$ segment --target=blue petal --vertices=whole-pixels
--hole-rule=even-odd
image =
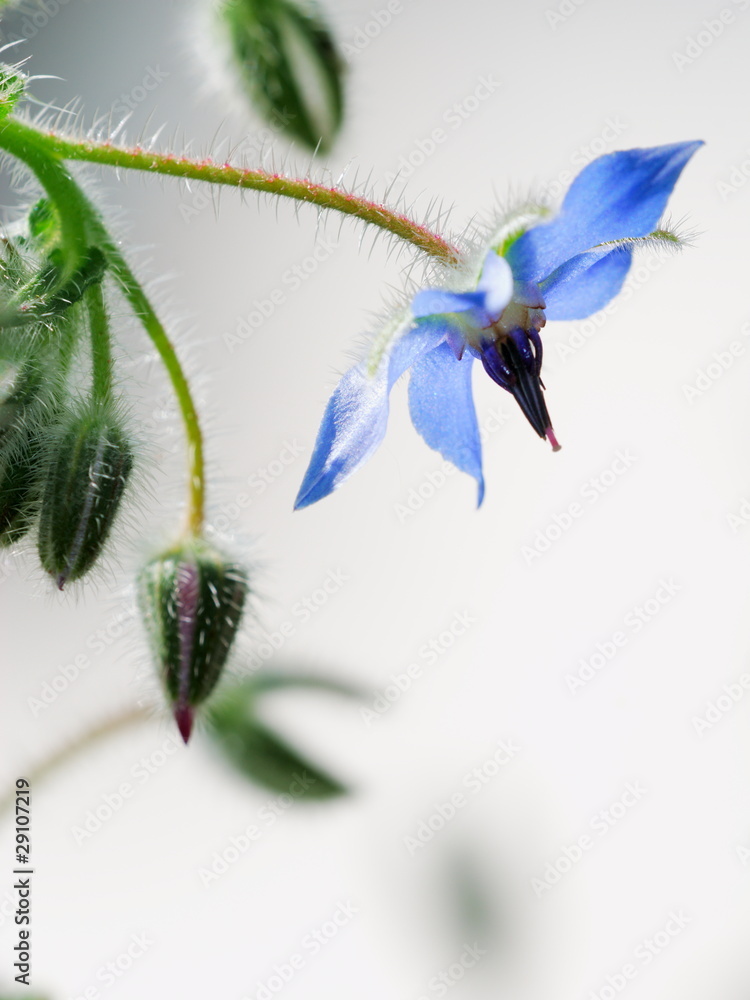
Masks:
[[[478,284],[478,290],[485,293],[485,307],[488,314],[496,321],[509,303],[513,295],[514,285],[513,273],[507,261],[493,250],[486,255],[480,280]]]
[[[651,148],[622,151],[605,155],[590,163],[575,179],[566,195],[559,213],[553,221],[531,228],[511,246],[507,255],[517,280],[540,281],[570,258],[603,242],[629,237],[644,236],[653,231],[661,218],[672,190],[684,166],[702,143],[698,141]]]
[[[383,439],[386,429],[389,406],[389,392],[396,380],[425,353],[435,348],[446,335],[449,327],[443,322],[424,322],[417,325],[395,342],[374,376],[368,373],[366,361],[356,365],[343,376],[327,405],[310,462],[295,503],[295,509],[303,508],[328,495],[368,459]]]
[[[429,289],[417,293],[412,302],[412,313],[417,318],[427,317],[454,312],[461,312],[473,309],[483,309],[485,302],[485,293],[478,291],[463,293],[456,293],[441,289]]]
[[[429,446],[437,450],[459,469],[474,477],[478,484],[478,506],[482,503],[484,492],[481,444],[471,386],[473,359],[469,353],[459,362],[448,343],[442,343],[413,364],[409,386],[409,401],[411,417],[416,428]]]
[[[547,318],[551,320],[576,320],[583,319],[602,309],[621,289],[632,261],[632,250],[627,246],[606,252],[592,251],[577,255],[555,270],[541,285],[546,304]]]

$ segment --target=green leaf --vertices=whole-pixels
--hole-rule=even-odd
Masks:
[[[304,675],[265,675],[247,679],[226,689],[207,706],[208,731],[215,745],[226,759],[246,778],[273,791],[300,795],[309,800],[322,800],[346,794],[347,789],[339,780],[314,763],[259,719],[256,711],[258,694],[286,687],[305,687],[350,695],[355,694],[354,689],[340,683]],[[302,793],[293,791],[302,787]]]

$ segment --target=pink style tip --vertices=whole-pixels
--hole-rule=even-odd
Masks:
[[[182,706],[176,708],[174,712],[174,717],[179,731],[186,746],[189,741],[193,727],[194,717],[193,709],[189,706]]]
[[[561,446],[556,437],[554,431],[552,427],[548,427],[546,431],[546,436],[550,443],[552,447],[553,452],[561,451]]]

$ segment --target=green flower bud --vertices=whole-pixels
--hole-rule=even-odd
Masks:
[[[23,449],[0,458],[0,547],[8,547],[21,539],[32,526],[38,512],[39,481],[38,442],[34,436]]]
[[[248,590],[247,575],[239,565],[230,561],[203,540],[192,540],[151,560],[142,571],[139,581],[140,604],[158,668],[181,735],[187,744],[192,729],[195,707],[206,699],[219,679],[239,626]]]
[[[19,361],[0,359],[0,547],[10,546],[23,537],[32,525],[38,512],[40,495],[40,469],[46,450],[44,443],[45,433],[54,420],[64,388],[64,381],[54,367],[55,351],[40,351],[40,357]]]
[[[232,50],[243,81],[252,99],[270,122],[312,150],[326,151],[335,139],[343,120],[343,64],[333,37],[316,4],[297,0],[227,0],[222,13],[229,30]]]
[[[28,414],[38,400],[43,388],[44,376],[42,366],[32,361],[20,363],[5,359],[0,359],[0,453],[9,446],[18,435],[27,419]]]
[[[61,590],[67,581],[79,579],[90,569],[99,557],[112,528],[133,463],[131,446],[112,408],[104,404],[93,404],[81,412],[69,412],[61,422],[57,438],[52,444],[43,485],[38,544],[39,555],[44,569],[54,577]]]

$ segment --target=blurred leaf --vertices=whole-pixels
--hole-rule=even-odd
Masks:
[[[342,125],[344,105],[343,74],[344,64],[333,37],[316,3],[306,0],[232,0],[224,8],[222,15],[228,27],[235,61],[245,88],[258,109],[271,124],[312,150],[328,151]]]
[[[355,698],[361,697],[362,693],[361,689],[341,681],[310,674],[288,674],[266,671],[259,673],[246,682],[255,695],[290,687],[304,688],[329,692]]]
[[[223,755],[239,772],[252,781],[274,791],[294,794],[307,799],[326,799],[346,794],[348,790],[340,781],[312,762],[259,719],[256,708],[258,695],[284,688],[299,687],[330,691],[351,696],[357,693],[354,688],[341,683],[305,675],[273,675],[265,673],[224,689],[207,707],[206,719],[210,736]]]

